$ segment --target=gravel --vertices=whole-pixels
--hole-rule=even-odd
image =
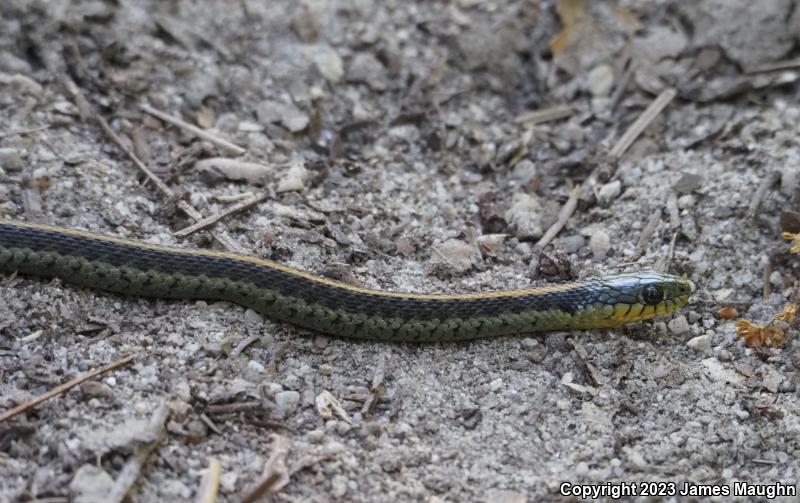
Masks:
[[[73,101],[62,78],[70,75],[119,136],[185,200],[207,217],[251,195],[268,194],[265,200],[214,225],[251,254],[354,284],[397,291],[468,292],[531,287],[529,265],[564,264],[558,280],[654,267],[685,276],[698,286],[689,306],[675,316],[612,330],[528,335],[460,344],[389,344],[338,339],[276,323],[229,303],[128,298],[25,277],[0,279],[0,412],[40,395],[73,377],[135,352],[134,362],[6,422],[0,430],[0,501],[102,499],[148,437],[141,433],[163,402],[171,408],[163,435],[141,472],[131,501],[196,501],[209,457],[221,462],[220,501],[241,501],[285,438],[288,482],[272,499],[292,501],[560,501],[560,483],[683,481],[730,484],[734,481],[797,484],[800,471],[798,341],[790,326],[784,348],[748,348],[736,335],[735,321],[719,318],[719,309],[732,306],[753,323],[765,323],[796,296],[800,262],[785,253],[780,216],[797,209],[796,175],[800,114],[793,71],[780,72],[781,86],[769,85],[770,74],[744,75],[734,63],[771,62],[791,47],[783,28],[764,38],[762,30],[787,23],[785,2],[768,2],[762,13],[746,20],[752,1],[701,1],[699,18],[672,5],[617,7],[605,2],[508,2],[211,2],[88,2],[5,0],[0,44],[0,215],[159,243],[219,250],[207,230],[182,239],[173,233],[193,223],[155,190]],[[224,137],[248,150],[240,158],[139,112],[144,102]],[[679,93],[618,160],[608,150],[660,91],[672,85]],[[535,242],[552,224],[576,184],[584,184],[579,205],[552,244],[540,251]],[[257,184],[246,176],[208,176],[195,167],[204,160],[259,168]],[[552,120],[519,118],[522,111],[574,106]],[[766,188],[754,218],[747,215],[758,186],[777,171],[782,181]],[[769,263],[771,294],[764,299],[764,269]],[[710,18],[724,19],[711,41]],[[726,77],[736,82],[726,93],[719,86]]]
[[[668,323],[668,327],[671,333],[678,336],[684,335],[689,332],[690,326],[685,316],[679,315],[674,318]]]
[[[611,248],[611,239],[607,232],[597,229],[590,234],[589,244],[589,248],[597,259],[601,260],[601,259],[605,258]]]
[[[706,334],[699,336],[693,338],[686,342],[686,345],[690,348],[698,352],[704,352],[710,348],[713,340],[713,334],[706,333]]]

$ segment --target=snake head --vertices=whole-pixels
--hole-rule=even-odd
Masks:
[[[693,285],[689,280],[677,276],[650,271],[642,271],[635,273],[618,275],[601,280],[603,288],[609,293],[604,303],[612,309],[607,309],[608,315],[605,325],[609,327],[619,326],[628,323],[645,320],[673,312],[685,305],[693,291]]]

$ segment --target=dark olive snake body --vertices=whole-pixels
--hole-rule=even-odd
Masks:
[[[390,292],[361,288],[324,278],[268,260],[225,252],[159,246],[75,230],[0,219],[0,272],[59,278],[76,285],[116,293],[170,299],[200,299],[229,301],[251,308],[266,317],[333,335],[374,340],[424,342],[463,340],[542,331],[609,328],[672,312],[685,305],[691,293],[691,283],[679,277],[648,271],[607,276],[570,283],[508,291],[455,294],[421,294]]]

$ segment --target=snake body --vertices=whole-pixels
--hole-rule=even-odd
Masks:
[[[672,312],[685,304],[691,293],[690,282],[679,277],[648,271],[600,277],[576,282],[518,290],[455,294],[422,294],[391,292],[362,288],[320,277],[273,261],[225,252],[160,246],[81,231],[0,219],[0,272],[59,278],[75,285],[117,293],[169,299],[201,299],[230,301],[250,308],[266,317],[333,335],[374,340],[429,342],[472,339],[541,331],[610,328]]]

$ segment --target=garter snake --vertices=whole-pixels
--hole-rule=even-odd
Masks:
[[[692,290],[691,283],[679,277],[648,271],[607,276],[575,282],[518,290],[454,294],[417,294],[382,291],[358,287],[317,276],[273,261],[225,252],[167,247],[57,227],[0,219],[0,272],[60,278],[69,283],[105,291],[158,298],[224,300],[246,306],[267,317],[333,335],[376,340],[428,342],[471,339],[540,331],[609,328],[672,312],[687,303]]]

